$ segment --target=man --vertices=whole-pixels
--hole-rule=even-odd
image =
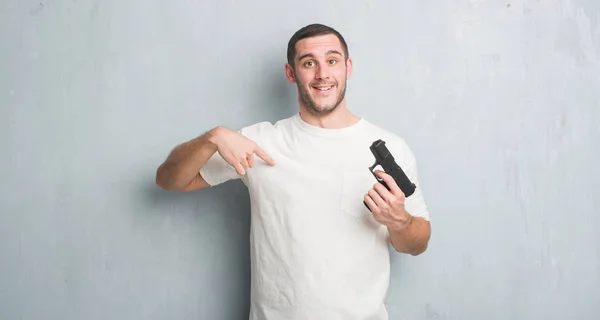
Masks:
[[[289,41],[285,74],[289,82],[298,85],[299,113],[272,124],[264,121],[235,131],[220,126],[176,147],[157,171],[157,184],[166,190],[189,191],[205,188],[239,178],[248,186],[251,202],[251,320],[257,320],[330,320],[389,319],[384,303],[389,281],[389,243],[400,253],[418,255],[425,251],[430,237],[429,215],[418,181],[415,158],[403,139],[374,125],[350,112],[345,102],[346,81],[352,74],[352,63],[345,40],[335,29],[319,24],[311,24],[297,31]],[[375,179],[368,168],[375,161],[368,147],[377,139],[383,139],[398,163],[417,186],[416,192],[407,199],[389,175],[377,170],[377,175],[390,186],[390,192]]]

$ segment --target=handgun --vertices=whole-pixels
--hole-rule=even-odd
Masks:
[[[396,162],[393,156],[386,146],[385,141],[378,139],[371,144],[370,149],[375,158],[375,163],[369,167],[369,171],[373,174],[376,180],[382,184],[389,190],[390,189],[385,182],[374,173],[374,169],[379,165],[383,168],[384,172],[391,176],[407,198],[413,194],[416,188],[415,184],[411,182],[402,169]],[[362,201],[368,209],[369,208],[366,202]]]

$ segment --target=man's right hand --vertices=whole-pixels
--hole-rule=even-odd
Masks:
[[[223,159],[233,167],[239,175],[245,175],[246,171],[254,166],[254,154],[271,166],[275,165],[275,161],[262,150],[255,142],[241,134],[228,128],[221,127],[216,129],[210,141],[216,145],[218,152]]]

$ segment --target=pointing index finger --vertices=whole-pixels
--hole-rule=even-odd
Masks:
[[[255,150],[255,154],[264,161],[268,164],[272,166],[275,165],[275,161],[269,156],[259,147],[257,146]]]

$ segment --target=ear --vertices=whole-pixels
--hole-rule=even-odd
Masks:
[[[349,80],[351,76],[353,71],[353,63],[351,58],[348,58],[346,62],[347,66],[346,76]]]
[[[286,62],[285,67],[285,74],[288,81],[288,82],[292,83],[292,84],[296,82],[294,71],[290,64]]]

